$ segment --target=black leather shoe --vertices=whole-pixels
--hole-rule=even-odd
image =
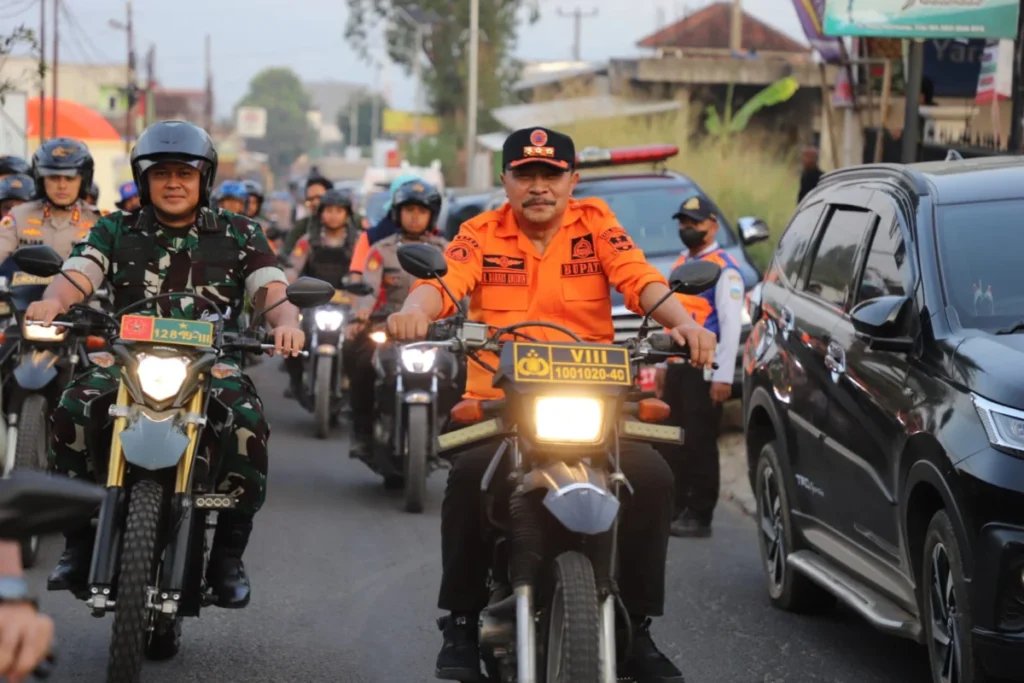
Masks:
[[[437,679],[456,681],[463,683],[476,683],[482,680],[480,669],[480,658],[476,617],[472,615],[453,614],[437,619],[438,626],[443,632],[444,642],[436,660],[435,675]]]
[[[637,683],[686,683],[680,671],[656,646],[650,633],[651,618],[633,619],[631,648],[626,658],[618,669],[617,674],[620,681],[628,680]]]
[[[373,452],[373,436],[372,432],[353,432],[351,437],[350,446],[350,457],[366,461],[372,458]]]
[[[88,581],[92,551],[92,540],[75,542],[69,541],[57,564],[52,571],[47,580],[47,591],[73,590],[85,588]]]
[[[222,512],[218,521],[207,571],[207,580],[209,588],[216,598],[217,606],[230,609],[244,608],[250,602],[251,585],[241,558],[247,545],[252,528],[252,517]]]
[[[670,530],[671,535],[676,537],[693,538],[706,538],[712,536],[711,524],[684,511],[681,515],[674,520],[671,525]]]

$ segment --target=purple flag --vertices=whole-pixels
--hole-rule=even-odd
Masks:
[[[825,0],[794,0],[795,7],[806,36],[812,48],[820,54],[825,63],[832,64],[838,64],[844,62],[844,52],[842,44],[838,38],[824,35],[822,29]]]

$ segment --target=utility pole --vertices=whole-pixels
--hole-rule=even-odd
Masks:
[[[563,12],[561,8],[557,8],[558,16],[565,18],[572,17],[574,25],[573,54],[573,58],[576,62],[581,60],[581,27],[583,18],[593,18],[598,15],[598,11],[595,7],[591,12],[585,13],[577,6],[572,12],[568,13]]]
[[[126,126],[125,153],[130,154],[131,142],[135,136],[134,104],[137,96],[136,89],[136,63],[134,45],[132,10],[132,0],[126,0],[126,13],[127,17],[126,26],[128,56],[127,73],[127,91]]]
[[[144,122],[145,126],[151,125],[155,118],[155,89],[156,85],[155,66],[155,44],[151,43],[147,52],[146,61],[146,70],[147,74],[145,91],[144,95],[145,99],[145,113]]]
[[[742,50],[742,20],[743,14],[741,0],[732,0],[732,7],[730,39],[730,48],[733,53],[739,54]]]
[[[58,137],[57,125],[58,107],[58,82],[59,60],[59,28],[58,23],[59,11],[61,0],[54,0],[53,7],[53,23],[54,31],[53,50],[52,101],[53,105],[52,116],[52,136]]]
[[[372,160],[374,149],[374,144],[379,134],[378,128],[381,115],[380,109],[381,99],[381,78],[382,64],[378,61],[376,64],[376,72],[374,89],[371,102],[370,140],[371,156]]]
[[[466,186],[473,188],[475,179],[475,154],[477,126],[479,51],[479,0],[470,0],[469,70],[467,113],[466,166]]]
[[[354,94],[350,103],[350,107],[348,139],[348,147],[359,147],[359,111],[361,102],[365,96],[365,91],[359,91]]]
[[[45,0],[40,0],[40,20],[39,73],[40,79],[39,102],[39,141],[40,145],[46,140],[45,131],[45,115],[44,111],[45,95],[45,80],[46,52],[45,29],[46,21],[45,4]]]
[[[210,34],[206,34],[205,41],[205,60],[206,82],[205,105],[205,126],[209,134],[213,135],[213,119],[214,115],[213,98],[213,79],[212,68],[211,45],[211,38]]]
[[[421,55],[423,51],[424,32],[424,28],[421,23],[417,22],[415,26],[415,51],[413,57],[413,68],[415,83],[415,105],[413,134],[413,138],[417,146],[417,155],[419,152],[419,144],[422,138],[421,125],[421,114],[423,107],[423,89],[421,69]]]

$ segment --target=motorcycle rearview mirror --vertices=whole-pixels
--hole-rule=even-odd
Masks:
[[[84,297],[88,298],[88,293],[72,278],[62,270],[63,259],[52,247],[45,245],[33,245],[19,248],[12,254],[12,259],[19,270],[37,277],[52,277],[60,274],[77,289]]]
[[[461,314],[466,315],[463,307],[445,282],[443,277],[448,271],[448,266],[444,254],[437,249],[425,244],[409,244],[400,246],[398,250],[398,257],[400,264],[405,271],[420,279],[436,279]],[[468,247],[457,247],[464,249]]]
[[[86,522],[104,501],[105,489],[99,485],[58,476],[49,476],[42,472],[16,471],[8,479],[0,480],[0,538],[14,540],[31,536],[59,533]]]
[[[367,283],[362,281],[354,282],[345,283],[342,287],[343,290],[355,296],[360,297],[368,296],[374,293],[373,287]]]
[[[328,303],[333,297],[336,289],[326,281],[310,277],[301,277],[287,287],[286,294],[287,300],[300,309],[313,308]]]
[[[717,282],[721,273],[721,267],[709,261],[701,260],[694,260],[682,264],[673,269],[669,277],[670,290],[648,311],[643,320],[638,336],[643,338],[647,332],[652,314],[667,300],[675,293],[697,295],[713,287]]]

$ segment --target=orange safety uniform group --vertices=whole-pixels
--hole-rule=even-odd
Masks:
[[[612,343],[614,339],[609,282],[624,296],[627,308],[641,315],[640,295],[652,282],[667,284],[663,275],[648,262],[603,199],[590,198],[569,201],[561,228],[542,254],[518,227],[510,205],[484,213],[465,223],[445,253],[448,269],[445,281],[457,299],[470,295],[469,319],[499,328],[530,320],[561,324],[591,343]],[[492,374],[475,362],[469,362],[466,398],[499,399],[504,393],[492,386]],[[524,328],[520,331],[542,341],[570,341],[567,337],[552,328]],[[436,281],[418,281],[413,287],[433,287],[440,292],[444,303],[440,318],[455,314],[455,307]],[[481,359],[493,366],[497,364],[493,354],[481,354]]]

